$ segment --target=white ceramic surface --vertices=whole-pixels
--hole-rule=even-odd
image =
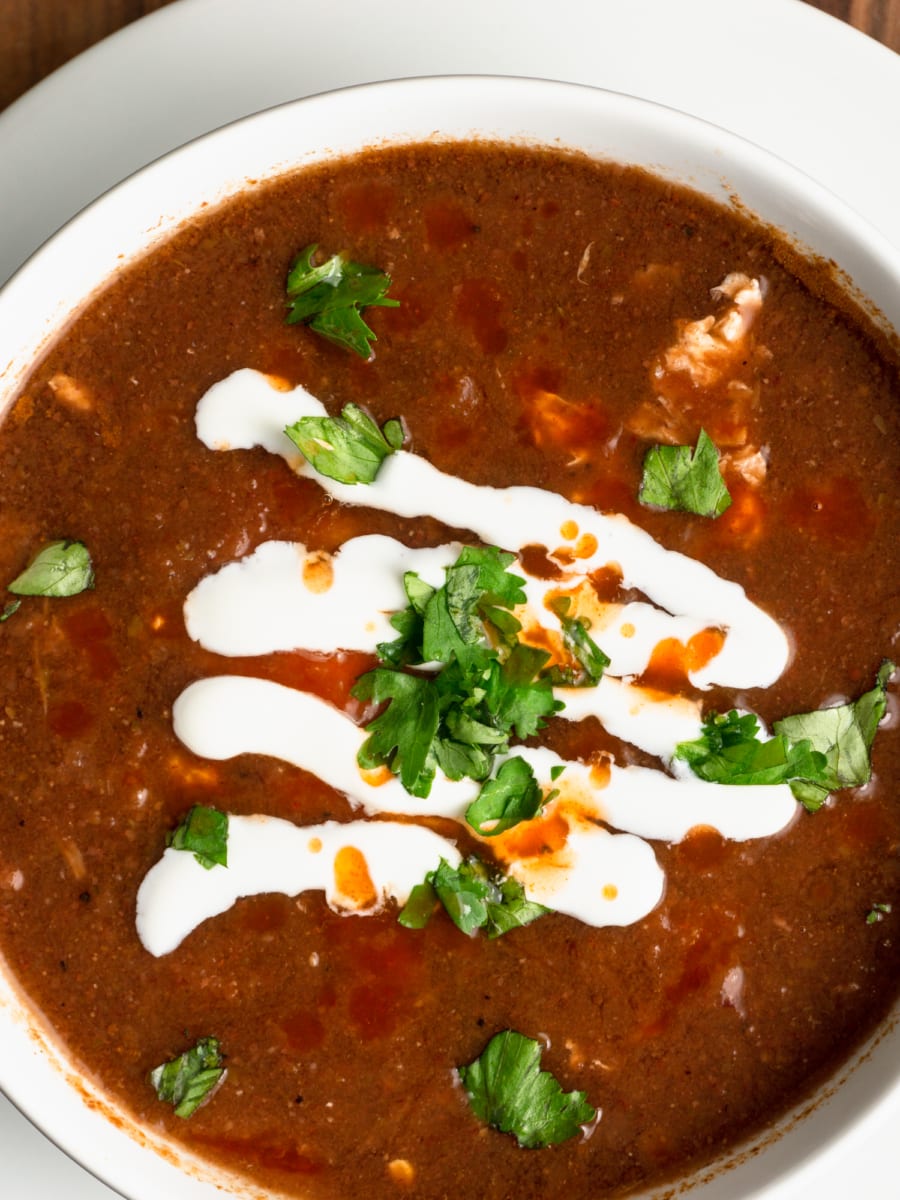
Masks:
[[[277,100],[356,80],[437,71],[496,71],[583,79],[660,99],[723,122],[799,163],[851,201],[900,245],[898,162],[863,133],[876,113],[899,110],[900,64],[890,52],[792,0],[754,0],[753,11],[727,0],[631,0],[628,6],[561,0],[551,10],[530,0],[493,0],[491,11],[465,0],[446,13],[404,0],[388,2],[378,36],[368,27],[362,6],[357,24],[299,0],[183,0],[70,65],[0,118],[0,151],[7,168],[0,182],[0,209],[6,217],[0,239],[0,273],[11,268],[62,219],[116,178],[187,136]],[[9,1107],[0,1108],[0,1194],[94,1200],[110,1192],[54,1153]],[[834,1200],[854,1187],[876,1200],[891,1198],[900,1158],[896,1143],[858,1129],[844,1155],[824,1160],[805,1184],[790,1178],[777,1191],[778,1198]],[[319,48],[315,61],[305,62],[296,47],[303,43]],[[295,38],[272,34],[280,22],[294,29]],[[833,87],[838,75],[847,88]]]

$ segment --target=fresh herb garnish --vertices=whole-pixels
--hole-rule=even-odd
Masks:
[[[821,807],[830,791],[865,784],[871,776],[871,748],[880,722],[886,711],[886,686],[896,668],[893,662],[885,659],[879,669],[874,687],[854,701],[782,719],[773,723],[774,731],[793,741],[807,739],[815,751],[825,756],[826,765],[821,779],[812,780],[809,786],[801,780],[792,785],[795,795],[810,809]]]
[[[425,881],[414,888],[397,920],[407,928],[425,928],[432,915],[436,904],[440,902],[459,929],[469,935],[483,928],[491,939],[528,924],[552,910],[527,899],[520,881],[491,871],[485,863],[473,856],[455,868],[442,859],[438,867],[427,875]]]
[[[774,736],[764,741],[758,739],[759,723],[754,713],[740,715],[735,709],[726,714],[712,714],[703,724],[701,738],[677,745],[674,756],[688,763],[695,774],[706,781],[741,785],[789,783],[796,798],[811,812],[821,807],[831,791],[867,783],[871,772],[870,751],[877,727],[886,707],[885,688],[895,666],[886,660],[878,672],[875,687],[853,702],[785,718],[774,723]]]
[[[690,512],[709,517],[719,517],[731,505],[731,497],[722,479],[717,448],[705,431],[701,429],[696,447],[657,445],[648,450],[644,460],[642,480],[638,498],[646,506]]]
[[[94,574],[90,554],[82,542],[70,540],[58,540],[45,546],[22,573],[9,584],[7,590],[17,595],[67,597],[75,595],[94,586]],[[4,616],[13,615],[8,605]]]
[[[532,819],[539,811],[544,801],[543,792],[536,780],[531,765],[520,757],[516,756],[505,760],[494,777],[483,783],[477,798],[468,807],[465,815],[468,823],[479,835],[486,837],[497,836],[520,822]]]
[[[352,350],[365,359],[369,358],[375,334],[362,318],[361,309],[374,306],[396,307],[400,302],[385,295],[392,283],[390,277],[377,268],[347,260],[341,252],[332,256],[318,266],[311,265],[318,246],[313,244],[306,247],[293,262],[286,283],[288,310],[286,324],[302,323],[341,347]]]
[[[210,1099],[213,1092],[224,1079],[227,1072],[223,1065],[217,1038],[201,1038],[193,1047],[176,1058],[161,1065],[152,1070],[149,1077],[159,1099],[174,1105],[175,1115],[185,1119],[190,1117],[202,1103]]]
[[[885,916],[892,912],[892,904],[884,902],[878,902],[873,904],[866,917],[866,923],[871,925],[883,921]]]
[[[435,589],[411,572],[404,579],[409,606],[390,619],[400,637],[377,648],[385,665],[361,676],[352,692],[358,700],[389,704],[366,728],[369,735],[358,756],[364,770],[387,765],[413,796],[428,797],[437,768],[453,781],[467,776],[480,781],[489,778],[495,756],[507,752],[511,738],[527,739],[543,727],[547,718],[564,707],[553,695],[551,681],[541,673],[550,655],[517,639],[521,624],[510,610],[525,599],[521,578],[506,570],[514,557],[495,548],[464,547],[456,563],[446,569],[446,583]],[[428,674],[408,674],[399,668],[429,664]]]
[[[570,656],[572,662],[550,668],[545,672],[555,686],[592,687],[598,684],[606,667],[610,664],[610,659],[590,638],[585,623],[580,619],[568,616],[571,600],[569,596],[562,596],[552,602],[550,606],[560,620],[564,645]]]
[[[355,404],[347,404],[339,417],[304,417],[285,429],[286,433],[318,473],[344,484],[370,483],[374,480],[385,458],[401,447],[405,437],[400,420],[390,419],[381,429],[370,416]]]
[[[459,1075],[475,1114],[496,1129],[515,1136],[521,1147],[535,1149],[557,1144],[578,1134],[581,1126],[595,1120],[597,1113],[581,1090],[564,1093],[554,1075],[540,1069],[541,1048],[539,1043],[513,1030],[507,1030],[494,1036],[479,1057],[470,1064],[459,1068]]]
[[[227,866],[228,815],[211,807],[194,806],[181,824],[167,835],[166,845],[180,851],[192,852],[199,863],[208,870],[217,865]]]
[[[4,622],[17,612],[22,603],[19,599],[6,604],[0,614],[0,623]]]

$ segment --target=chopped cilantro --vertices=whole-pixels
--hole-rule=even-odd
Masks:
[[[461,931],[470,935],[483,928],[491,939],[530,923],[551,910],[528,899],[519,881],[491,871],[484,862],[473,856],[455,868],[442,859],[438,867],[427,875],[425,881],[414,888],[397,920],[408,928],[422,928],[428,923],[438,900]]]
[[[378,703],[391,701],[382,713],[367,726],[369,735],[358,756],[359,764],[366,770],[386,765],[399,776],[406,790],[413,795],[428,796],[435,771],[435,759],[433,745],[439,722],[437,699],[431,679],[388,669],[378,668],[361,676],[353,689],[353,695],[360,700]]]
[[[575,1136],[583,1125],[595,1120],[597,1113],[581,1090],[564,1093],[554,1075],[540,1069],[541,1049],[539,1043],[513,1030],[507,1030],[494,1036],[476,1060],[459,1068],[459,1076],[475,1114],[496,1129],[515,1136],[521,1147],[535,1149],[557,1144]]]
[[[516,756],[505,760],[494,777],[483,784],[478,796],[466,811],[466,821],[481,836],[497,836],[522,821],[532,819],[543,804],[543,793],[535,778],[532,766],[520,757]]]
[[[52,542],[43,548],[24,571],[8,585],[8,590],[17,595],[33,595],[55,597],[67,597],[75,595],[94,586],[94,575],[90,554],[82,542],[65,539]],[[13,615],[7,605],[6,616]]]
[[[201,1105],[211,1098],[214,1091],[224,1079],[227,1072],[223,1065],[217,1038],[201,1038],[190,1050],[152,1070],[149,1077],[159,1099],[174,1105],[175,1115],[185,1119],[190,1117]]]
[[[347,404],[339,417],[303,417],[284,431],[318,473],[345,484],[370,483],[374,480],[385,458],[401,447],[403,442],[403,429],[399,420],[391,419],[380,429],[374,420],[357,405]]]
[[[366,727],[369,734],[358,759],[366,770],[383,764],[400,777],[406,789],[416,796],[427,797],[438,768],[450,779],[488,779],[495,756],[507,752],[512,735],[524,740],[543,728],[547,718],[563,707],[553,696],[551,681],[542,675],[548,653],[517,641],[520,624],[510,609],[524,600],[523,580],[507,570],[514,557],[495,548],[464,547],[456,563],[447,568],[445,584],[435,589],[410,572],[404,578],[409,607],[391,618],[399,638],[377,648],[384,665],[360,677],[352,692],[357,699],[389,705]],[[439,664],[441,669],[417,676],[399,668]]]
[[[645,506],[690,512],[709,517],[720,517],[731,504],[731,497],[723,481],[719,468],[719,455],[716,447],[705,431],[701,429],[696,447],[655,445],[645,455],[639,501]]]
[[[809,786],[802,780],[792,786],[797,796],[808,808],[820,807],[830,791],[866,783],[871,775],[870,753],[878,725],[886,711],[886,685],[896,668],[893,662],[885,660],[878,671],[874,687],[854,701],[804,714],[788,717],[774,723],[775,732],[794,741],[806,739],[815,752],[825,757],[825,765],[820,778],[811,780]]]
[[[212,807],[194,806],[180,825],[167,835],[167,845],[175,850],[192,852],[199,863],[208,870],[217,865],[227,866],[228,816]]]
[[[892,904],[883,902],[874,903],[867,915],[866,920],[867,924],[874,924],[879,923],[884,920],[884,917],[892,912]]]
[[[286,283],[288,310],[286,324],[303,323],[337,345],[355,352],[365,359],[369,358],[375,334],[362,318],[361,309],[373,306],[397,307],[400,302],[385,295],[392,283],[390,277],[377,268],[349,261],[339,252],[316,267],[311,263],[318,246],[313,243],[301,251],[291,266]]]
[[[555,686],[585,687],[596,686],[610,662],[609,658],[591,639],[583,622],[577,618],[568,617],[568,611],[572,601],[564,595],[550,605],[560,620],[565,645],[573,663],[550,668],[546,673]]]
[[[886,660],[879,670],[874,688],[852,702],[775,721],[773,738],[759,741],[759,722],[753,713],[741,715],[735,709],[726,714],[712,714],[703,724],[701,738],[677,745],[674,756],[688,763],[695,774],[706,781],[744,785],[788,783],[797,799],[811,812],[820,808],[831,791],[866,783],[871,774],[870,751],[877,727],[886,707],[885,688],[895,666]]]

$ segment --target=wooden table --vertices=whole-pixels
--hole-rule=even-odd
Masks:
[[[0,111],[49,73],[86,48],[125,25],[168,4],[174,0],[0,0]],[[900,53],[900,0],[808,0],[813,6],[844,20]]]

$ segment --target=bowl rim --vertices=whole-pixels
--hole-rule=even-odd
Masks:
[[[49,315],[41,306],[59,270],[57,255],[97,236],[111,212],[123,207],[133,227],[132,200],[152,181],[151,196],[195,159],[216,154],[236,141],[246,144],[254,131],[288,123],[300,112],[314,125],[321,112],[377,96],[401,106],[407,93],[427,94],[429,104],[443,103],[463,90],[479,97],[518,103],[537,88],[544,102],[552,93],[554,106],[603,105],[619,119],[630,113],[638,123],[650,116],[666,134],[691,132],[703,144],[721,146],[715,174],[720,184],[736,161],[771,182],[783,196],[786,209],[796,204],[804,228],[828,227],[849,228],[863,264],[877,263],[886,278],[889,303],[876,306],[900,331],[900,249],[837,195],[782,158],[709,121],[648,99],[583,84],[531,77],[499,75],[437,75],[355,84],[282,103],[214,129],[159,157],[113,186],[74,216],[34,252],[0,289],[0,408],[11,401],[26,370],[79,309],[114,273],[121,259],[150,251],[188,217],[188,212],[172,209],[165,217],[143,218],[138,247],[127,251],[111,249],[92,286],[67,309],[57,305]],[[170,1143],[158,1147],[150,1131],[122,1116],[80,1071],[68,1063],[54,1036],[29,1009],[0,962],[0,1029],[15,1033],[15,1053],[0,1063],[0,1090],[57,1145],[95,1175],[138,1200],[157,1196],[164,1187],[181,1200],[207,1200],[210,1184],[195,1177],[189,1158]],[[850,1115],[826,1121],[826,1126],[841,1125],[839,1144],[815,1145],[796,1162],[779,1167],[775,1175],[742,1195],[777,1200],[786,1195],[797,1172],[806,1172],[814,1154],[817,1172],[825,1170],[829,1156],[850,1147],[868,1120],[887,1120],[890,1107],[900,1108],[900,1068],[885,1076],[871,1095],[862,1094]],[[839,1076],[841,1096],[860,1079],[858,1064],[870,1059],[875,1044],[885,1040],[899,1044],[900,1005]],[[66,1082],[73,1104],[65,1106],[63,1129],[40,1113],[48,1077],[37,1067],[38,1060]],[[141,1148],[135,1167],[119,1165],[120,1149],[95,1151],[101,1128]],[[261,174],[242,170],[210,203],[229,198]],[[714,1174],[713,1182],[696,1193],[703,1200],[718,1200],[723,1166],[714,1164],[699,1175]],[[754,1146],[770,1143],[771,1131],[725,1157],[725,1162],[755,1158]],[[319,144],[319,155],[301,163],[273,165],[266,178],[333,156]],[[548,144],[523,130],[520,136],[486,133],[483,140]],[[23,319],[26,325],[23,344],[6,348],[9,327],[18,330]],[[816,1112],[834,1115],[834,1095],[819,1101]],[[38,1088],[22,1083],[30,1069],[43,1079]],[[153,1144],[158,1169],[150,1168],[143,1147]],[[766,1151],[766,1161],[774,1161],[784,1137]],[[200,1176],[217,1180],[220,1173],[203,1166]],[[476,133],[451,133],[445,140],[461,140]],[[419,133],[405,139],[409,143],[427,140]],[[381,141],[378,137],[359,144],[358,150]],[[30,314],[42,312],[40,331]],[[559,148],[575,147],[563,134]],[[403,142],[403,136],[393,135],[385,143]],[[798,237],[800,250],[811,244]]]

